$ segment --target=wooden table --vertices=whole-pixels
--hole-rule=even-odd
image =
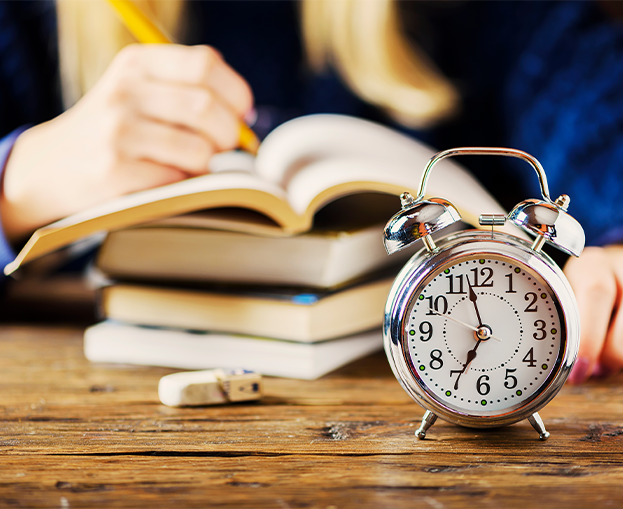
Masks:
[[[370,357],[314,382],[267,378],[263,402],[196,409],[172,409],[159,404],[156,388],[159,378],[171,370],[91,365],[81,357],[82,331],[77,327],[3,327],[0,332],[0,447],[0,505],[14,507],[73,507],[114,506],[331,508],[572,507],[623,507],[623,376],[578,387],[568,387],[541,413],[552,436],[542,443],[527,421],[493,432],[464,429],[438,421],[424,441],[415,441],[413,434],[424,411],[409,399],[396,382],[382,354]]]

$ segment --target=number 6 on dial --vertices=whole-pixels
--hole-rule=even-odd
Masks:
[[[422,439],[438,417],[453,423],[470,427],[500,427],[528,418],[543,441],[549,436],[537,411],[550,401],[562,387],[575,361],[579,342],[579,314],[573,293],[562,271],[542,249],[546,242],[571,255],[579,256],[584,246],[584,233],[579,223],[566,212],[570,198],[563,194],[555,201],[551,200],[544,171],[536,159],[520,150],[497,148],[460,148],[437,153],[423,172],[417,198],[405,193],[401,196],[402,208],[387,224],[383,238],[389,255],[421,239],[424,245],[403,268],[392,286],[385,309],[384,334],[385,349],[394,374],[410,396],[427,410],[416,437]],[[433,166],[442,159],[457,155],[502,155],[524,159],[536,170],[541,187],[542,200],[530,199],[520,203],[507,215],[482,215],[479,224],[491,226],[492,231],[468,230],[433,241],[432,234],[461,219],[458,211],[449,201],[440,198],[424,199],[426,183]],[[508,220],[536,238],[532,244],[512,235],[493,231],[493,226],[503,224]]]

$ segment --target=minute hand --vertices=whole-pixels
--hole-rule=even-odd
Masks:
[[[477,304],[477,296],[472,287],[466,275],[466,279],[469,289],[469,298],[472,303],[473,303],[476,313],[479,322],[478,327],[482,327],[483,325],[482,321]]]
[[[473,331],[478,332],[478,328],[472,326],[453,317],[446,314],[444,314],[432,308],[431,307],[430,311],[438,315],[448,319],[457,323]],[[503,341],[499,338],[495,336],[491,335],[490,337],[495,340],[499,342]]]

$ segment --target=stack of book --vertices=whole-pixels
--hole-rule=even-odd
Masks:
[[[85,332],[85,355],[92,361],[144,364],[196,369],[213,367],[250,369],[270,375],[312,379],[379,348],[384,304],[396,270],[412,252],[387,257],[382,244],[382,226],[400,207],[398,197],[405,190],[417,195],[421,171],[435,151],[401,134],[368,121],[336,115],[320,115],[298,118],[276,129],[264,141],[256,157],[237,152],[216,156],[207,175],[117,199],[38,230],[5,272],[11,273],[30,260],[100,231],[110,231],[97,257],[97,269],[113,282],[101,289],[101,307],[106,320]],[[430,177],[428,192],[452,201],[467,221],[477,225],[477,214],[504,211],[468,172],[450,160],[441,162]]]
[[[87,329],[85,337],[85,354],[91,360],[201,369],[209,367],[243,368],[269,375],[312,379],[380,348],[383,308],[396,269],[378,270],[392,260],[383,252],[379,225],[348,232],[317,231],[293,237],[272,238],[209,229],[176,227],[168,224],[124,230],[110,234],[101,249],[97,261],[97,268],[115,282],[101,289],[101,308],[107,321]]]

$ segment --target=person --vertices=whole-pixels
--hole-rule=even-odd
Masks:
[[[0,209],[3,233],[0,243],[0,263],[12,260],[13,250],[35,228],[118,195],[162,185],[206,172],[210,156],[236,146],[237,125],[254,110],[260,112],[257,129],[266,131],[290,117],[317,112],[345,113],[383,121],[444,149],[454,145],[512,145],[534,154],[543,162],[553,187],[569,186],[568,193],[581,204],[570,212],[584,224],[590,246],[580,259],[568,261],[564,269],[577,295],[583,327],[579,357],[570,380],[578,384],[591,375],[619,371],[623,366],[623,318],[619,312],[623,267],[621,212],[616,199],[621,186],[618,171],[618,106],[623,97],[617,90],[621,56],[617,52],[623,30],[593,2],[528,3],[398,3],[393,1],[317,0],[301,2],[222,2],[140,1],[185,45],[157,46],[127,45],[132,41],[104,2],[59,1],[49,2],[0,2],[0,82],[2,86],[0,165],[4,169]],[[501,166],[485,163],[471,168],[507,207],[534,191],[510,161]],[[58,53],[48,47],[58,21]],[[302,42],[297,30],[300,7]]]

